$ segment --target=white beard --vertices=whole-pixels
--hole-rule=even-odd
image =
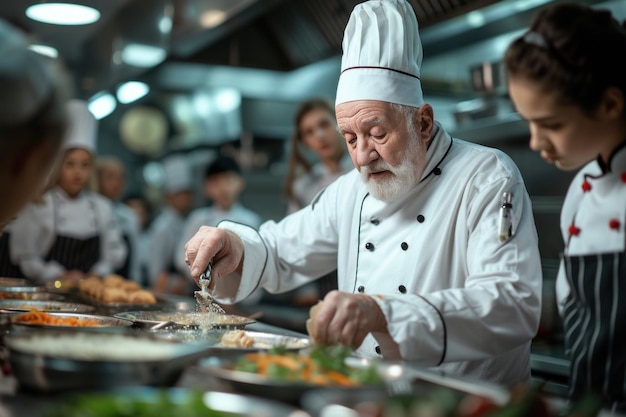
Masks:
[[[410,135],[413,140],[409,140],[409,146],[402,161],[398,167],[393,167],[380,158],[371,164],[360,168],[361,177],[371,195],[375,198],[382,201],[390,202],[402,196],[417,185],[425,169],[425,148],[419,141],[416,135]],[[392,177],[389,179],[376,180],[369,176],[373,172],[379,172],[383,170],[386,170],[392,173]]]

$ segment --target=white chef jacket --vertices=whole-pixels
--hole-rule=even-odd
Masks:
[[[427,166],[419,184],[396,202],[388,203],[372,198],[356,170],[336,180],[310,205],[278,222],[266,221],[258,231],[234,223],[222,222],[219,227],[232,230],[240,235],[245,245],[243,272],[236,299],[242,298],[260,283],[269,292],[282,292],[300,285],[337,267],[339,290],[352,293],[359,292],[373,295],[385,316],[390,334],[399,347],[403,358],[439,370],[510,385],[528,381],[530,345],[539,323],[542,273],[531,203],[519,171],[510,158],[498,150],[451,138],[437,123],[428,152]],[[503,192],[513,193],[513,238],[503,243],[497,238],[500,203]],[[377,356],[377,341],[369,334],[357,352],[365,356]],[[226,300],[218,285],[216,295]]]
[[[570,184],[561,213],[561,228],[565,245],[563,258],[557,279],[557,300],[563,319],[565,352],[570,360],[569,395],[574,400],[590,390],[602,393],[605,407],[623,414],[626,410],[624,376],[626,372],[624,326],[626,318],[626,303],[622,295],[626,292],[624,268],[626,261],[626,143],[622,143],[613,153],[607,164],[600,159],[591,162],[581,169]]]
[[[626,163],[626,146],[622,146],[613,156],[610,163],[610,168],[603,168],[597,160],[592,161],[582,168],[571,182],[562,207],[560,220],[562,236],[565,243],[564,254],[568,256],[582,256],[625,251],[626,233],[624,226],[626,222]],[[556,283],[558,308],[561,313],[570,290],[562,260]],[[571,238],[570,227],[574,224],[580,230],[579,235],[575,238]],[[611,228],[611,222],[614,218],[619,221],[617,225],[622,227]],[[582,185],[586,182],[590,185],[586,192]]]
[[[347,151],[339,162],[339,172],[332,172],[327,166],[320,162],[313,165],[310,172],[297,178],[294,182],[292,188],[295,199],[290,201],[288,205],[288,213],[292,213],[310,203],[318,193],[342,175],[355,169],[354,165]]]
[[[67,236],[82,239],[100,234],[100,259],[92,268],[93,273],[104,276],[121,266],[126,256],[127,251],[114,215],[111,202],[102,196],[84,190],[75,198],[71,198],[58,186],[43,195],[43,203],[31,203],[22,210],[13,225],[10,245],[12,257],[27,277],[44,281],[54,280],[65,272],[65,267],[53,260],[44,261],[55,240],[57,235]]]
[[[184,251],[180,253],[176,253],[177,246],[181,236],[184,225],[184,217],[177,213],[173,208],[166,206],[157,217],[153,221],[148,233],[149,239],[149,244],[147,264],[148,278],[151,285],[154,285],[159,276],[163,272],[175,272],[174,257],[177,256],[184,257]]]

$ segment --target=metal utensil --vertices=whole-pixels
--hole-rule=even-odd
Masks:
[[[209,286],[211,282],[211,273],[212,267],[211,263],[209,263],[205,272],[200,275],[199,282],[201,290],[199,291],[195,291],[194,295],[197,301],[198,306],[200,310],[224,314],[226,313],[225,311],[219,304],[215,303],[213,298],[209,291]]]

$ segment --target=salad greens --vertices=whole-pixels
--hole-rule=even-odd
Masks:
[[[203,400],[203,394],[199,392],[186,392],[181,395],[170,394],[167,390],[156,390],[151,395],[113,394],[109,393],[103,394],[87,394],[75,397],[70,401],[50,409],[44,416],[49,417],[182,417],[239,417],[241,415],[208,409]]]

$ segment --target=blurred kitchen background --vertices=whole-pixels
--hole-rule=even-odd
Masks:
[[[172,153],[186,153],[198,177],[197,205],[204,203],[199,191],[203,169],[218,149],[235,155],[242,165],[248,184],[241,201],[267,219],[280,219],[287,208],[281,189],[286,170],[286,158],[294,111],[301,101],[317,95],[333,100],[339,74],[342,34],[351,10],[360,0],[111,0],[73,1],[95,8],[97,20],[93,23],[65,26],[38,22],[27,16],[28,6],[48,4],[31,0],[7,0],[0,2],[0,16],[23,28],[40,48],[53,47],[72,73],[76,96],[89,100],[92,112],[99,118],[99,154],[121,156],[129,171],[129,193],[144,193],[158,207],[163,173],[161,160]],[[533,201],[545,273],[545,314],[539,336],[558,337],[558,319],[554,318],[553,288],[561,245],[558,211],[572,174],[560,172],[528,149],[528,129],[514,111],[508,98],[500,61],[509,42],[525,30],[533,14],[548,0],[410,0],[420,21],[424,55],[422,81],[427,101],[434,106],[436,118],[457,137],[500,148],[514,158],[522,172]],[[617,19],[626,19],[626,0],[584,2],[612,10]],[[63,18],[76,18],[75,12],[64,12]]]

